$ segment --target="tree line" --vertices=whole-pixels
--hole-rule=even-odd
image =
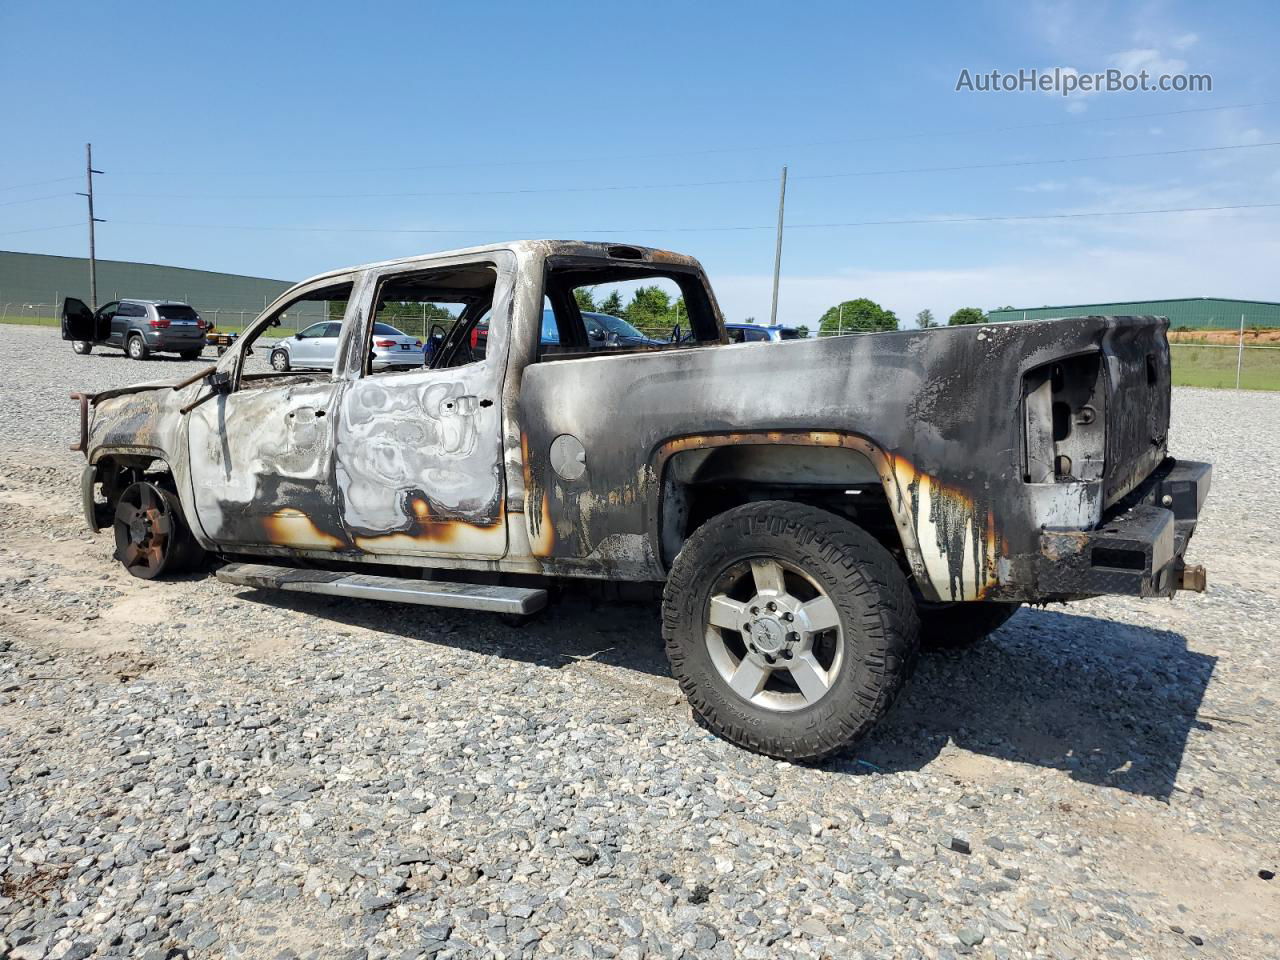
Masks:
[[[683,297],[672,298],[670,294],[655,285],[638,287],[633,290],[630,301],[624,305],[622,295],[615,289],[597,303],[593,288],[581,287],[574,290],[574,296],[580,310],[619,317],[646,333],[660,332],[665,335],[671,331],[677,323],[688,326],[688,313]]]
[[[894,312],[867,298],[860,298],[846,301],[830,308],[820,317],[819,330],[821,336],[854,333],[893,331],[900,329],[899,319]],[[961,307],[948,318],[947,325],[964,325],[985,323],[988,317],[986,312],[976,307]],[[916,314],[916,325],[923,330],[941,325],[930,309],[925,309]]]

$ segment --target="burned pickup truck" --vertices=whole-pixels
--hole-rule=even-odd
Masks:
[[[81,396],[84,508],[90,526],[113,528],[118,559],[136,577],[161,577],[216,554],[220,578],[233,584],[528,615],[567,577],[649,585],[662,595],[662,630],[673,673],[704,722],[736,744],[777,757],[816,760],[855,742],[884,714],[912,671],[920,641],[959,645],[989,634],[1022,604],[1067,601],[1103,594],[1156,597],[1203,587],[1204,571],[1183,559],[1210,484],[1211,466],[1169,457],[1170,369],[1165,320],[1152,317],[1089,317],[752,344],[730,345],[711,289],[697,261],[665,251],[613,244],[530,240],[335,271],[306,281],[273,303],[216,365],[177,385],[146,385]],[[575,290],[635,282],[672,284],[684,301],[688,327],[663,341],[624,346],[589,338]],[[273,324],[302,305],[332,318],[339,343],[332,371],[281,371],[266,365]],[[370,359],[378,321],[403,304],[446,305],[423,365],[405,371],[378,371]]]

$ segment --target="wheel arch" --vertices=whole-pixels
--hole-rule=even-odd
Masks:
[[[196,539],[206,546],[189,496],[184,495],[185,478],[170,460],[168,454],[160,448],[146,445],[103,445],[92,450],[82,476],[82,497],[86,519],[89,526],[96,531],[110,525],[109,520],[119,496],[127,485],[136,480],[166,476],[183,512],[186,521]],[[98,502],[95,491],[100,484],[105,503]]]
[[[714,513],[700,512],[692,495],[709,481],[736,487],[748,500],[752,490],[784,490],[791,498],[846,515],[896,554],[926,600],[978,599],[995,580],[997,544],[990,515],[980,516],[970,496],[945,485],[864,435],[837,431],[732,431],[685,436],[668,440],[655,449],[651,463],[654,476],[659,480],[651,534],[664,568],[668,569],[685,539]],[[940,547],[930,505],[943,502],[957,505],[957,512],[970,518],[980,545],[981,562],[957,577],[954,561]],[[847,497],[848,513],[832,497],[834,493],[859,490]],[[878,525],[867,520],[882,509],[886,520]],[[969,555],[964,532],[956,555]],[[858,498],[863,498],[863,520],[855,516]],[[826,490],[825,501],[815,493]],[[738,504],[726,502],[723,510]]]

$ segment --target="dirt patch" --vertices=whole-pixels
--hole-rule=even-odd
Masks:
[[[1194,330],[1192,331],[1169,331],[1168,338],[1171,343],[1228,345],[1236,345],[1239,341],[1239,330]],[[1280,329],[1252,330],[1246,327],[1244,335],[1244,345],[1249,346],[1280,346]]]

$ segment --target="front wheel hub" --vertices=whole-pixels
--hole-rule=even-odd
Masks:
[[[837,609],[822,585],[799,567],[770,558],[758,558],[733,564],[718,577],[708,604],[705,635],[707,650],[719,674],[734,693],[758,707],[778,711],[793,711],[812,706],[828,694],[843,661],[845,643]]]

